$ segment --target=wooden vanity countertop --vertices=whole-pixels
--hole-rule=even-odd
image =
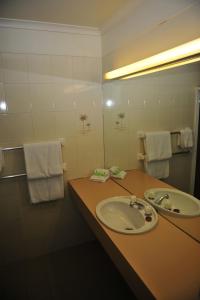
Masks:
[[[125,279],[139,299],[182,300],[198,300],[200,289],[200,244],[191,238],[161,216],[159,216],[159,221],[156,227],[149,232],[136,235],[129,235],[118,233],[106,227],[97,219],[95,211],[97,204],[102,200],[109,197],[116,196],[131,195],[128,191],[110,179],[104,183],[93,182],[86,178],[81,179],[76,179],[69,182],[71,192],[82,214]]]
[[[127,171],[127,175],[123,180],[117,179],[112,179],[116,182],[131,193],[135,195],[139,198],[145,199],[144,198],[144,193],[147,189],[154,188],[175,188],[161,181],[152,177],[140,170],[130,170],[132,171]],[[161,212],[158,213],[162,215],[162,216],[166,218],[175,225],[180,228],[188,234],[193,238],[200,242],[200,216],[192,217],[186,218],[188,217],[174,216],[167,215]]]

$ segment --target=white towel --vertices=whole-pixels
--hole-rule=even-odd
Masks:
[[[56,142],[51,142],[28,144],[24,144],[24,149],[26,169],[27,174],[29,191],[32,204],[44,201],[48,201],[63,198],[64,196],[64,185],[63,180],[62,157],[61,146],[60,142],[54,141]]]
[[[36,203],[53,200],[60,199],[64,197],[64,185],[63,176],[59,175],[60,176],[55,176],[50,178],[44,179],[37,179],[29,180],[28,183],[29,190],[31,201],[32,203]]]
[[[169,160],[168,160],[172,155],[171,143],[171,139],[170,132],[166,131],[163,131],[159,132],[149,132],[145,134],[146,138],[144,143],[146,156],[145,154],[145,169],[148,174],[154,177],[159,179],[166,178],[169,176]]]
[[[170,131],[161,131],[159,132],[148,132],[144,135],[146,136],[144,145],[145,143],[146,160],[150,162],[151,161],[159,160],[168,159],[172,156],[171,141]]]
[[[103,169],[97,168],[99,169],[95,169],[94,172],[90,178],[90,180],[95,181],[101,182],[105,182],[108,178],[109,180],[110,175],[109,170],[105,169]]]
[[[63,174],[62,161],[61,143],[58,141],[54,141],[50,142],[46,142],[29,144],[24,144],[24,149],[27,177],[30,179],[34,179],[45,178],[49,177]]]
[[[177,143],[179,147],[183,149],[188,148],[192,148],[193,146],[193,139],[192,130],[190,128],[187,128],[180,130],[180,135],[178,135],[178,141]]]
[[[145,170],[149,175],[159,179],[164,179],[168,177],[169,175],[169,160],[161,160],[163,161],[159,161],[147,162],[145,160]]]
[[[0,147],[0,174],[3,170],[4,166],[4,156],[3,151]]]

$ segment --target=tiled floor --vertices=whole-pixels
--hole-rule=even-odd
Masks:
[[[61,300],[65,299],[70,300],[88,300],[117,299],[132,300],[136,299],[111,261],[98,242],[93,242],[66,249],[52,254],[28,261],[12,264],[8,266],[0,268],[0,299],[3,300]]]

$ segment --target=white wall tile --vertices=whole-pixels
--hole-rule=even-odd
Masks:
[[[70,137],[74,136],[78,134],[78,119],[76,110],[68,110],[70,111],[60,112],[56,112],[55,114],[56,124],[55,122],[56,130],[56,135],[59,137]]]
[[[57,137],[56,134],[56,117],[54,112],[48,112],[44,111],[42,112],[34,112],[32,113],[33,125],[34,130],[35,138],[37,141],[41,141],[45,140],[45,141],[49,140],[54,139]]]
[[[53,82],[54,80],[52,76],[51,56],[49,55],[27,55],[28,61],[29,80],[31,82],[42,83],[46,83]]]
[[[30,84],[30,88],[29,86],[30,92],[30,97],[31,107],[33,112],[48,111],[53,111],[55,110],[54,95],[54,86],[50,84]]]
[[[55,111],[62,111],[71,110],[76,108],[76,102],[74,98],[75,88],[75,83],[69,80],[68,82],[62,84],[60,83],[54,84],[54,89],[53,94],[55,107]]]
[[[23,143],[24,142],[29,142],[33,140],[34,138],[33,126],[32,121],[31,114],[27,113],[19,113],[15,114],[4,114],[0,115],[0,128],[4,128],[0,132],[0,140],[3,142],[7,142],[18,141],[19,145]]]
[[[70,79],[72,78],[72,57],[70,56],[58,56],[53,55],[55,56],[51,56],[52,75],[52,78],[54,78],[54,81],[57,82],[65,82]]]
[[[101,66],[100,59],[96,58],[89,57],[85,57],[81,56],[83,57],[73,57],[73,77],[74,79],[86,81],[90,82],[101,82]]]
[[[22,54],[10,53],[3,53],[2,55],[3,73],[4,77],[4,81],[7,83],[23,83],[28,82],[28,70],[27,59],[26,55]]]
[[[17,113],[30,112],[31,110],[31,102],[29,90],[29,86],[26,84],[5,84],[5,98],[7,103],[8,109],[8,113]]]

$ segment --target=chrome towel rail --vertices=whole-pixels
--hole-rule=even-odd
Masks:
[[[0,180],[12,178],[23,177],[28,175],[25,173],[20,173],[22,174],[17,174],[2,176],[1,175]],[[2,151],[9,151],[14,150],[23,149],[23,146],[17,146],[13,147],[10,147],[2,148]]]
[[[8,175],[0,177],[0,180],[12,178],[20,177],[27,176],[27,174],[25,173],[20,173],[22,174],[18,174]]]
[[[0,177],[0,180],[7,179],[9,179],[14,178],[27,176],[27,174],[25,173],[20,173],[22,174],[18,174],[8,175]],[[25,148],[22,146],[16,146],[14,147],[9,147],[1,148],[2,151],[9,151],[21,149]],[[62,138],[57,139],[60,141],[62,147],[63,146],[65,145],[65,140],[66,139]],[[65,171],[66,166],[62,168],[64,169],[63,170]]]
[[[7,151],[19,149],[23,149],[23,146],[15,146],[17,147],[12,147],[2,148],[2,151]]]

